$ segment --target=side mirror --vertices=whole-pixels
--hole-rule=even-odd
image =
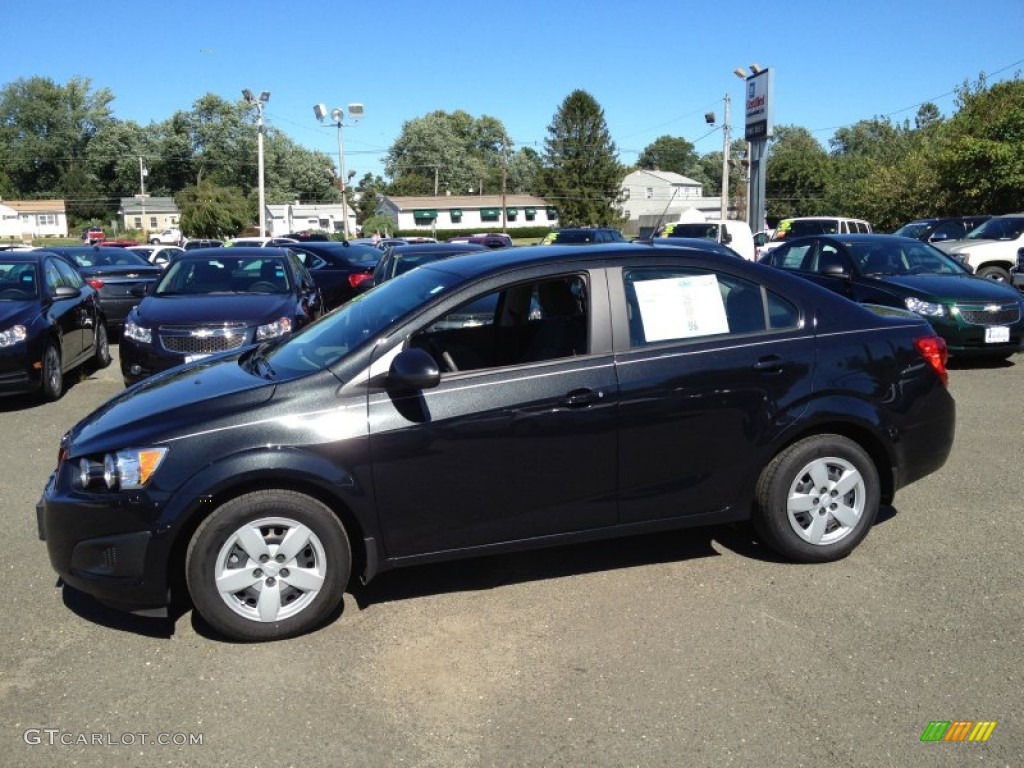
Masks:
[[[390,387],[409,390],[429,389],[437,386],[440,381],[440,372],[436,361],[425,350],[417,348],[410,348],[399,353],[392,361],[387,378],[387,383]]]
[[[848,273],[842,265],[836,264],[826,266],[827,267],[821,270],[821,274],[833,277],[848,277]]]
[[[733,239],[732,235],[727,232],[723,234],[722,243],[727,245],[731,243]]]
[[[55,299],[76,297],[81,294],[81,289],[63,285],[62,285],[55,288],[54,293]]]

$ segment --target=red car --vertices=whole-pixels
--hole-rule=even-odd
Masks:
[[[83,231],[83,242],[90,244],[100,242],[105,240],[105,234],[102,228],[97,226],[90,226]]]

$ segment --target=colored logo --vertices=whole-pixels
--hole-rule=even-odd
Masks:
[[[984,742],[988,740],[997,724],[997,721],[931,721],[921,735],[920,742],[936,742],[940,741],[955,742]]]

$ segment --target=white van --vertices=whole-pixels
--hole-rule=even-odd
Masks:
[[[665,225],[657,236],[663,238],[679,237],[705,239],[712,240],[728,246],[743,258],[751,261],[755,260],[755,249],[753,235],[747,223],[739,220],[731,220],[711,219],[706,221],[696,222],[679,222]]]

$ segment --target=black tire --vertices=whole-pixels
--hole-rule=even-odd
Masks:
[[[995,266],[983,267],[977,271],[976,276],[993,280],[1009,284],[1011,279],[1009,272],[1003,268]]]
[[[92,362],[94,368],[98,370],[108,368],[112,361],[109,343],[109,337],[107,329],[101,318],[97,323],[95,334],[94,343],[95,347]]]
[[[282,639],[306,633],[320,626],[341,604],[351,569],[351,552],[347,534],[335,514],[319,501],[293,491],[269,490],[249,493],[224,503],[199,525],[189,544],[186,556],[186,580],[195,608],[212,627],[231,639],[246,641]],[[217,584],[218,575],[234,582],[223,592]],[[290,535],[296,537],[294,544],[288,544]]]
[[[51,401],[59,400],[64,392],[64,381],[60,348],[57,342],[51,340],[45,349],[42,360],[41,377],[41,389],[44,398]]]
[[[870,457],[857,443],[841,435],[825,434],[810,437],[793,444],[773,458],[761,474],[756,491],[757,506],[753,520],[755,531],[763,542],[787,558],[799,562],[830,562],[847,556],[867,535],[877,516],[880,498],[880,484],[876,467]]]

